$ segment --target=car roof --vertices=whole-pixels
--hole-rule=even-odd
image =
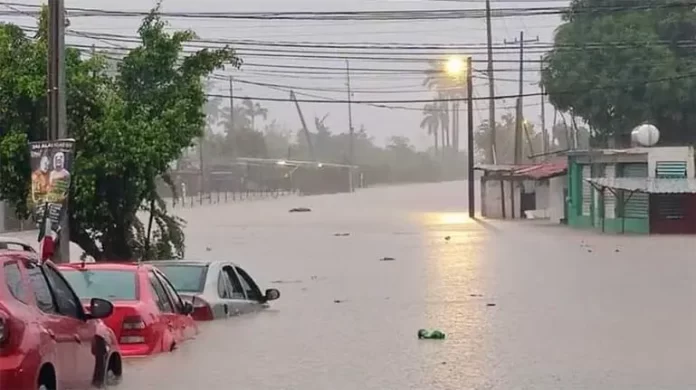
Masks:
[[[235,264],[227,261],[205,260],[190,260],[184,259],[182,260],[153,260],[144,262],[144,264],[149,264],[154,266],[161,265],[171,265],[194,266],[208,266],[219,263],[229,263],[235,265]]]
[[[0,237],[0,244],[13,244],[21,246],[25,248],[29,248],[31,252],[36,252],[36,250],[27,242],[21,239],[15,237],[1,236]],[[1,250],[7,250],[14,251],[16,250],[6,248],[2,248]]]
[[[113,262],[101,262],[89,263],[87,262],[83,263],[70,263],[57,265],[59,269],[72,269],[79,270],[83,269],[96,270],[105,270],[128,271],[136,271],[141,268],[148,269],[151,267],[149,265],[130,262],[125,263]]]

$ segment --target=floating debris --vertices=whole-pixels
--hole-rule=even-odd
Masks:
[[[616,253],[620,252],[620,251],[617,247],[615,250]]]
[[[419,329],[418,333],[417,334],[418,339],[439,339],[437,340],[445,339],[446,337],[445,333],[441,331],[436,329],[436,330],[429,331],[425,329]]]
[[[450,241],[451,240],[451,236],[447,236],[444,238],[446,241]]]
[[[334,300],[334,303],[338,303],[336,304],[341,303],[344,301],[340,300]]]
[[[343,237],[350,236],[350,233],[334,233],[334,236],[339,237]]]
[[[483,294],[471,294],[468,296],[473,297],[483,297]]]
[[[494,307],[497,305],[494,303],[489,303],[488,302],[487,307]]]
[[[213,251],[212,250],[212,248],[211,247],[207,247],[205,248],[207,252]]]
[[[381,261],[393,261],[396,259],[392,257],[384,257],[379,260]]]
[[[293,208],[288,211],[292,213],[295,212],[309,212],[313,211],[309,208],[304,207],[301,207],[297,208]]]
[[[270,282],[270,283],[275,284],[296,284],[304,282],[301,280],[287,280],[289,281],[283,280],[275,280]]]

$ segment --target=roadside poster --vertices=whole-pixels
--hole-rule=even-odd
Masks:
[[[74,140],[70,139],[34,142],[30,143],[31,173],[31,187],[28,201],[40,232],[39,240],[50,232],[46,231],[48,227],[56,233],[59,229],[61,216],[68,197],[71,180],[71,173],[74,145]]]

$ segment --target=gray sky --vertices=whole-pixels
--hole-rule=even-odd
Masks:
[[[171,19],[172,28],[192,28],[202,38],[303,42],[441,44],[486,43],[485,19],[405,21],[256,21]],[[483,8],[484,2],[410,0],[351,0],[342,2],[322,0],[258,0],[251,2],[234,2],[219,0],[164,0],[163,11],[235,12],[256,11],[344,11]],[[220,71],[219,75],[232,75],[241,81],[257,82],[320,90],[296,90],[299,99],[311,99],[300,92],[333,99],[347,99],[345,74],[335,71],[295,71],[286,74],[287,68],[259,67],[249,65],[240,70]],[[419,149],[431,146],[431,138],[419,127],[422,103],[406,104],[392,104],[413,109],[409,110],[386,109],[357,104],[353,104],[353,119],[356,130],[362,123],[380,144],[391,135],[407,135]],[[401,74],[354,71],[350,75],[355,100],[393,100],[426,99],[433,96],[422,85],[423,75],[413,72]],[[521,29],[529,39],[538,37],[541,42],[552,42],[554,30],[561,21],[558,16],[534,16],[530,17],[493,18],[494,45],[518,37]],[[72,18],[70,29],[83,31],[134,35],[140,22],[138,18]],[[333,132],[343,132],[348,130],[347,104],[300,103],[311,127],[314,115],[321,117],[328,113],[327,123]],[[309,66],[345,68],[345,61],[337,59],[310,59],[260,57],[241,50],[243,60],[250,64]],[[115,10],[148,10],[155,2],[128,0],[114,1],[94,0],[66,0],[66,7],[79,7]],[[517,93],[518,83],[517,63],[496,63],[496,94],[512,95]],[[261,102],[269,111],[269,119],[273,118],[293,129],[298,129],[300,124],[295,108],[290,102]],[[380,61],[350,60],[350,68],[427,69],[426,62]],[[235,96],[288,98],[287,92],[236,82]],[[517,2],[493,0],[493,8],[564,6],[569,2]],[[539,127],[540,100],[538,96],[525,98],[525,117]],[[538,93],[539,72],[525,72],[525,92]],[[474,96],[488,96],[488,82],[480,75],[474,81]],[[487,102],[475,101],[475,124],[487,117]],[[498,117],[506,111],[513,111],[514,100],[497,100]],[[512,50],[495,54],[496,59],[517,60],[520,53]],[[67,42],[96,44],[102,46],[107,44],[68,36]],[[4,21],[33,25],[32,19],[4,17]],[[220,80],[215,92],[228,95],[228,84]],[[552,122],[553,108],[547,104],[547,126]],[[473,54],[475,60],[486,60],[485,50]],[[464,108],[460,116],[463,132],[465,128],[466,114]],[[476,70],[485,71],[485,63],[474,63]],[[540,58],[537,51],[525,57],[530,60]],[[41,4],[34,0],[21,0],[26,4]],[[524,65],[538,68],[538,63]]]

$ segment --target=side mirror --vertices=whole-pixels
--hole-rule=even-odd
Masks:
[[[195,311],[194,310],[193,304],[187,301],[184,301],[183,305],[182,314],[187,315],[191,314]]]
[[[265,293],[265,300],[268,301],[277,300],[280,296],[280,294],[279,290],[275,289],[267,289]]]
[[[108,317],[112,314],[114,309],[113,304],[109,301],[104,299],[98,298],[92,298],[90,302],[90,311],[88,314],[88,319],[102,319]]]

